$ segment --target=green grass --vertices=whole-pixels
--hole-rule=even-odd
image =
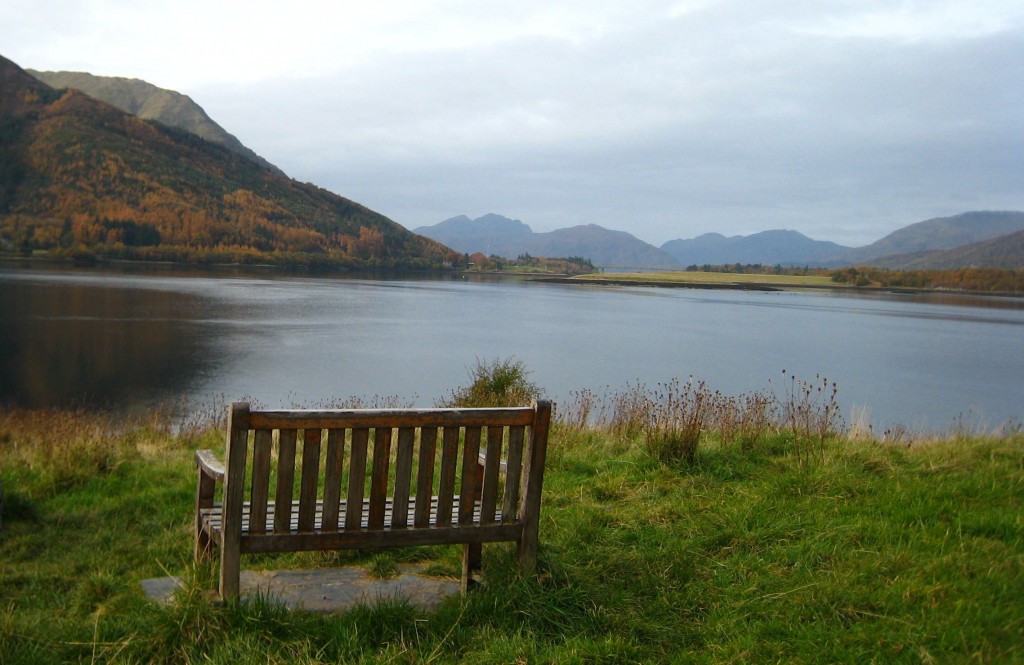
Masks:
[[[222,448],[222,433],[197,428],[178,435],[148,422],[121,431],[83,414],[50,414],[46,417],[0,413],[0,474],[6,494],[0,545],[0,662],[389,663],[851,662],[1021,662],[1024,653],[1024,436],[975,437],[897,446],[833,437],[811,461],[797,462],[791,434],[777,433],[746,447],[703,440],[692,465],[665,465],[652,457],[642,438],[558,425],[553,430],[542,512],[540,575],[521,580],[506,545],[485,546],[484,585],[427,615],[399,602],[330,616],[291,612],[266,599],[214,606],[201,591],[213,587],[210,568],[192,569],[190,528],[194,485],[191,451],[198,447]],[[438,570],[458,570],[457,547],[386,552],[243,558],[243,566],[287,568],[358,564],[386,575],[396,561],[422,559]],[[173,607],[146,602],[138,581],[170,573],[192,580]]]

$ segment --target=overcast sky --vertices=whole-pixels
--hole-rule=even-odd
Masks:
[[[625,231],[655,245],[712,231],[734,236],[772,229],[795,229],[813,238],[861,246],[915,221],[972,210],[1024,210],[1024,3],[1019,0],[703,0],[604,2],[596,0],[382,0],[351,2],[174,0],[36,0],[0,4],[0,53],[23,67],[138,78],[189,95],[239,140],[292,176],[351,198],[412,229],[461,214],[476,217],[491,212],[522,220],[538,232],[587,223]]]

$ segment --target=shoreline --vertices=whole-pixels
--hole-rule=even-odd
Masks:
[[[605,279],[581,279],[574,277],[543,277],[532,281],[582,286],[617,286],[678,289],[734,290],[743,291],[774,292],[803,291],[807,290],[820,291],[828,291],[847,294],[926,295],[942,295],[998,298],[1024,300],[1024,293],[959,290],[936,288],[887,287],[877,286],[856,286],[836,284],[798,284],[772,283],[753,281],[745,282],[685,281],[617,278]]]
[[[102,259],[86,262],[70,258],[13,256],[0,253],[0,267],[47,268],[68,268],[86,270],[146,270],[217,275],[241,272],[320,276],[330,275],[349,276],[381,274],[435,275],[439,277],[473,276],[523,279],[536,282],[580,286],[723,290],[767,292],[826,291],[845,294],[941,295],[996,298],[1010,300],[1024,300],[1024,293],[962,290],[931,288],[860,286],[844,284],[787,283],[783,281],[683,280],[660,279],[645,276],[660,273],[635,273],[645,278],[615,277],[611,279],[561,273],[489,271],[393,266],[338,267],[277,265],[269,263],[192,263],[168,261],[143,261],[127,259]]]

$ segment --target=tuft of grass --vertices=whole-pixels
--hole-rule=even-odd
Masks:
[[[397,562],[390,552],[384,551],[374,553],[369,560],[368,571],[369,575],[376,579],[389,579],[398,576],[398,567]]]

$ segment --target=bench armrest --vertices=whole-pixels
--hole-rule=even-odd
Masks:
[[[225,471],[223,464],[217,459],[212,451],[208,450],[197,450],[195,454],[195,462],[201,473],[210,477],[219,482],[223,482]]]
[[[485,451],[480,451],[478,458],[478,464],[482,467],[486,466],[486,462],[487,456]],[[499,469],[501,473],[507,473],[507,461],[502,458],[499,462]]]

